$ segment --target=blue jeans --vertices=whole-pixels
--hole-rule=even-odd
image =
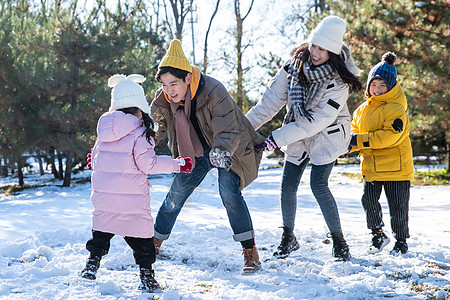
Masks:
[[[329,230],[333,233],[342,232],[337,205],[335,200],[328,187],[328,179],[329,177],[335,162],[324,165],[312,165],[310,183],[312,191],[319,205]],[[297,204],[297,192],[301,177],[310,159],[306,159],[298,166],[290,162],[286,161],[284,167],[281,188],[281,206],[283,222],[283,226],[291,228],[294,228]]]
[[[186,201],[188,197],[192,194],[194,190],[202,181],[210,170],[215,167],[210,162],[208,158],[208,151],[206,151],[204,156],[195,158],[195,166],[192,173],[176,173],[169,191],[158,212],[155,222],[155,232],[154,237],[161,240],[168,239],[177,217]],[[218,168],[218,175],[219,191],[223,204],[226,209],[229,221],[234,234],[233,237],[236,242],[245,241],[254,238],[254,234],[252,222],[247,206],[240,190],[240,179],[234,172],[226,170],[222,168]]]

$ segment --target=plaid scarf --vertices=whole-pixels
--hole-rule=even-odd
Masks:
[[[314,118],[308,110],[316,106],[323,96],[330,81],[338,76],[337,72],[332,68],[330,64],[326,63],[317,67],[312,67],[312,62],[310,57],[308,60],[304,62],[302,67],[308,83],[306,88],[304,87],[298,82],[297,77],[300,59],[295,60],[288,66],[288,73],[291,78],[290,87],[289,85],[288,95],[291,101],[291,106],[283,121],[284,124],[299,120],[303,117],[306,117],[309,122],[313,122]]]

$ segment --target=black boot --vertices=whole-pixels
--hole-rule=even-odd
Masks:
[[[385,246],[389,244],[390,240],[384,232],[380,229],[375,229],[371,231],[373,236],[371,245],[369,248],[368,252],[369,254],[373,254],[381,252]]]
[[[277,249],[274,253],[273,256],[277,258],[285,258],[292,252],[296,250],[300,247],[298,242],[293,232],[294,228],[283,227],[283,231],[282,238],[281,242]]]
[[[139,289],[144,290],[151,293],[160,288],[159,283],[156,281],[154,272],[150,266],[150,268],[140,267],[140,278],[141,282],[139,288]]]
[[[86,279],[95,280],[96,278],[96,274],[99,268],[100,264],[101,257],[95,256],[94,257],[90,257],[87,262],[85,267],[81,272],[81,277]]]
[[[400,253],[403,254],[407,253],[408,249],[408,244],[407,246],[406,240],[397,240],[393,248],[390,252],[390,254],[396,256],[400,254]]]
[[[347,261],[349,260],[351,256],[350,255],[349,248],[345,240],[342,232],[339,232],[335,233],[331,233],[331,235],[333,242],[333,246],[332,253],[333,257],[337,258],[338,261]]]

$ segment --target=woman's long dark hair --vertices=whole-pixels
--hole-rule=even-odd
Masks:
[[[142,119],[143,123],[146,128],[145,132],[144,133],[146,137],[146,140],[151,144],[153,143],[151,137],[155,137],[155,133],[154,129],[156,125],[152,118],[146,113],[142,112]],[[118,109],[118,110],[123,112],[126,114],[131,114],[136,115],[139,109],[140,108],[134,107],[130,107],[128,108]]]
[[[344,60],[341,56],[328,51],[329,57],[328,63],[335,69],[343,81],[343,82],[348,84],[350,87],[350,92],[356,92],[362,90],[362,84],[359,79],[359,78],[349,71],[346,65]],[[297,79],[299,83],[303,86],[307,86],[307,79],[303,71],[303,63],[309,59],[310,53],[308,48],[310,44],[306,44],[299,47],[295,52],[293,56],[294,59],[300,58],[299,67],[297,73]]]

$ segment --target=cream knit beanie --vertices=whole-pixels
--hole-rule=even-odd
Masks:
[[[311,33],[309,37],[309,42],[327,50],[338,55],[340,54],[342,47],[343,42],[343,38],[346,28],[346,22],[342,19],[336,16],[328,16],[321,21]]]
[[[125,108],[132,107],[136,107],[141,109],[145,114],[150,114],[150,111],[148,103],[145,97],[143,88],[139,83],[145,82],[145,77],[141,75],[137,74],[133,74],[128,76],[116,74],[109,78],[108,82],[108,86],[112,87],[111,96],[111,105],[109,111]]]

